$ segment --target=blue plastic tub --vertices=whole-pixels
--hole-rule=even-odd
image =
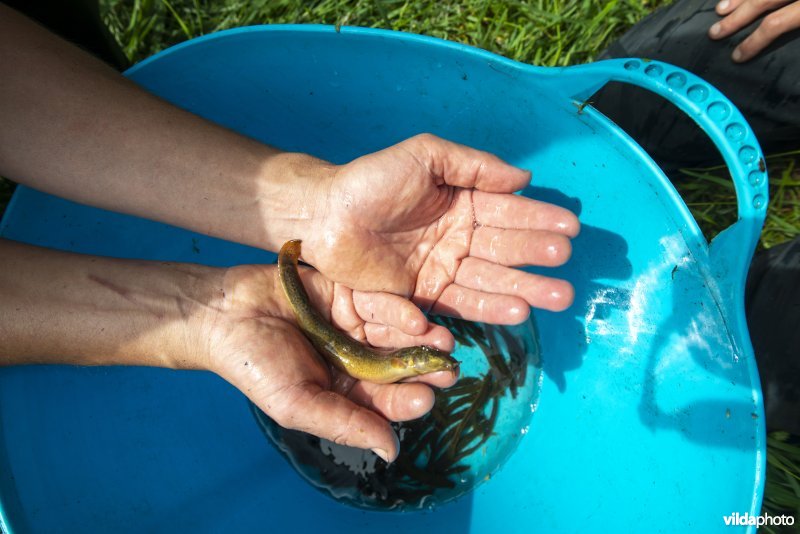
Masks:
[[[0,490],[3,528],[9,532],[243,531],[292,532],[461,532],[724,531],[723,515],[759,511],[763,487],[765,431],[758,377],[743,313],[743,281],[767,205],[766,174],[759,169],[760,149],[743,117],[722,94],[692,74],[656,61],[617,60],[570,68],[536,68],[446,41],[386,31],[310,26],[249,27],[211,35],[172,48],[132,68],[127,75],[143,87],[188,110],[273,145],[342,163],[424,131],[487,150],[534,172],[527,194],[577,211],[584,226],[574,245],[574,259],[555,273],[576,283],[576,303],[565,313],[535,312],[541,333],[545,375],[538,410],[520,447],[496,477],[460,500],[429,513],[368,513],[336,503],[308,486],[266,442],[240,393],[213,374],[142,368],[26,367],[0,370]],[[590,107],[579,104],[611,79],[654,90],[693,117],[716,143],[731,171],[738,196],[739,220],[709,244],[661,170],[626,134]],[[274,261],[274,255],[147,221],[86,207],[20,187],[1,225],[4,237],[56,248],[112,256],[198,262],[217,265]]]

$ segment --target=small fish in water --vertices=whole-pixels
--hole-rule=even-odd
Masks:
[[[392,383],[408,377],[439,371],[457,372],[460,363],[448,353],[428,346],[418,346],[389,351],[370,348],[352,339],[332,326],[322,316],[312,305],[298,273],[297,264],[301,249],[301,240],[292,240],[285,243],[281,248],[278,259],[280,281],[300,328],[318,351],[333,365],[354,378],[377,383]]]

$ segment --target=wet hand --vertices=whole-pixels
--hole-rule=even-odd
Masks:
[[[724,18],[710,27],[709,32],[709,37],[716,40],[727,38],[750,24],[763,14],[769,12],[755,30],[735,48],[732,54],[733,62],[745,62],[755,57],[777,38],[790,31],[800,27],[800,2],[783,0],[723,0],[716,5],[716,12]]]
[[[371,449],[389,462],[397,456],[400,443],[388,422],[419,418],[433,407],[434,397],[431,385],[448,388],[457,378],[450,372],[428,374],[404,383],[380,385],[353,379],[329,366],[295,326],[294,316],[280,288],[276,266],[241,266],[228,269],[223,280],[222,301],[210,311],[202,323],[206,341],[201,351],[208,354],[209,367],[237,387],[281,426],[304,431],[329,440],[351,446]],[[452,339],[441,326],[433,325],[417,336],[409,336],[396,327],[411,317],[425,321],[418,308],[402,297],[386,294],[368,295],[331,282],[315,271],[303,268],[301,276],[310,298],[318,310],[337,327],[355,338],[379,347],[431,344],[449,352],[453,348]]]
[[[335,169],[328,185],[326,207],[316,225],[320,232],[304,239],[303,257],[330,279],[359,290],[406,296],[426,311],[457,316],[470,320],[502,324],[518,324],[527,318],[530,306],[561,311],[572,303],[573,289],[569,282],[513,269],[524,265],[555,266],[565,263],[571,254],[570,239],[578,234],[579,224],[574,214],[560,207],[511,194],[529,185],[530,173],[507,164],[493,155],[427,135],[420,135],[381,151],[365,156]],[[421,333],[406,325],[400,328],[408,334]]]

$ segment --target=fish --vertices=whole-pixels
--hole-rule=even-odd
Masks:
[[[395,350],[384,350],[372,348],[353,339],[331,325],[311,303],[298,272],[298,262],[301,252],[301,240],[289,240],[282,246],[278,257],[279,277],[283,290],[296,319],[298,327],[322,356],[335,367],[354,378],[380,384],[393,383],[409,377],[440,371],[449,371],[457,374],[460,362],[447,352],[425,345],[402,348]]]

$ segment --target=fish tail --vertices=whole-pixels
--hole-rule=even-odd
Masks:
[[[281,248],[279,255],[279,261],[282,259],[287,259],[291,261],[296,264],[300,256],[301,252],[301,245],[302,241],[298,239],[287,241]]]

